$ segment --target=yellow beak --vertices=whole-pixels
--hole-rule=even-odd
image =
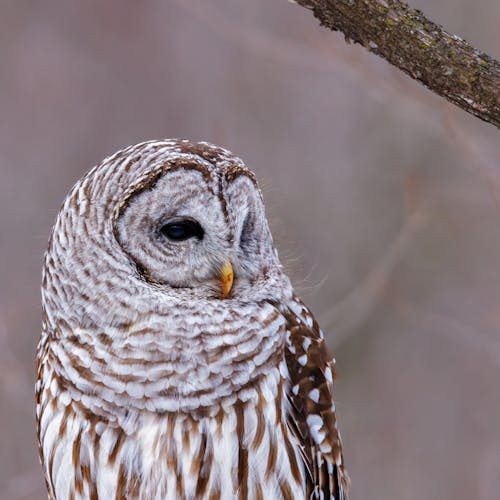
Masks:
[[[232,288],[234,278],[234,274],[232,265],[228,260],[222,267],[220,271],[219,275],[222,285],[222,298],[226,298],[229,294]]]

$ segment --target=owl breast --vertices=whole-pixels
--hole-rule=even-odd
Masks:
[[[211,416],[171,413],[162,415],[152,412],[133,412],[129,415],[131,432],[125,432],[122,427],[111,426],[101,419],[84,412],[78,402],[58,399],[56,409],[42,436],[42,448],[48,452],[48,466],[49,490],[54,498],[135,498],[146,499],[253,498],[257,499],[296,498],[304,495],[304,472],[299,456],[298,443],[287,427],[286,364],[282,362],[246,392],[245,400],[227,401]]]

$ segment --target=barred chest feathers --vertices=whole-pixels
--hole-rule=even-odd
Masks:
[[[149,412],[142,412],[136,418],[135,431],[128,435],[121,429],[112,428],[92,419],[87,420],[61,404],[47,431],[43,448],[55,451],[52,463],[53,486],[59,498],[138,498],[145,499],[252,498],[256,499],[299,498],[305,493],[304,472],[300,459],[297,440],[288,430],[285,417],[288,404],[285,395],[286,364],[282,361],[279,368],[272,369],[249,394],[246,401],[220,407],[216,415],[197,419],[185,414],[156,415]],[[64,433],[58,431],[62,426],[66,427]]]

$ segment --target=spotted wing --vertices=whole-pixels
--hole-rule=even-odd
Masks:
[[[285,354],[290,378],[289,394],[290,410],[288,417],[288,425],[302,445],[301,454],[305,465],[307,499],[348,500],[349,479],[344,467],[341,438],[337,426],[333,394],[334,362],[329,352],[318,324],[306,306],[295,297],[288,305],[285,315],[287,319],[287,334]]]

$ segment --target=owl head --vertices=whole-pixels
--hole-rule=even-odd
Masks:
[[[65,308],[58,304],[57,310],[65,309],[73,315],[78,311],[94,317],[100,309],[119,316],[120,306],[131,300],[159,304],[165,299],[188,300],[227,300],[254,301],[260,298],[273,298],[283,286],[275,286],[284,278],[265,216],[263,201],[254,176],[241,160],[226,150],[206,143],[197,143],[181,140],[145,142],[118,152],[90,171],[73,189],[66,200],[56,222],[45,265],[45,276],[49,273],[58,284],[53,289],[63,303],[68,296],[73,300]],[[81,297],[82,308],[74,308],[74,298]]]

